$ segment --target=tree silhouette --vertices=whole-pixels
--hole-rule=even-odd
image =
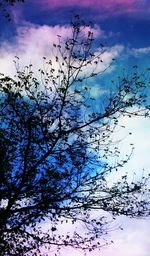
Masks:
[[[100,97],[99,102],[91,96],[91,89],[87,82],[104,72],[108,67],[103,64],[103,54],[106,49],[101,44],[97,54],[94,53],[93,30],[76,16],[72,24],[72,35],[65,41],[59,36],[58,43],[53,45],[53,58],[48,60],[44,57],[44,68],[39,70],[36,76],[32,70],[32,65],[26,66],[23,71],[18,69],[15,79],[1,74],[0,83],[0,144],[0,203],[0,250],[3,256],[10,255],[43,255],[40,249],[44,246],[50,247],[56,245],[59,249],[63,246],[70,246],[88,251],[104,246],[98,239],[107,233],[108,221],[104,213],[109,213],[113,216],[124,215],[134,217],[149,216],[149,205],[144,196],[148,191],[145,184],[148,179],[143,177],[142,181],[128,183],[127,176],[123,176],[121,181],[116,182],[112,185],[108,184],[107,179],[110,173],[117,170],[126,164],[130,158],[130,154],[120,161],[120,152],[112,136],[118,124],[119,118],[123,116],[149,116],[149,110],[146,97],[147,81],[144,74],[138,74],[135,66],[129,74],[118,79],[116,83],[112,81],[111,90],[107,90],[106,94]],[[58,226],[63,225],[65,221],[73,225],[77,223],[82,223],[88,231],[82,235],[76,232],[64,235],[57,232]],[[44,233],[42,229],[43,223],[48,221],[50,231]],[[99,210],[98,217],[92,217],[94,210]],[[117,160],[112,164],[109,160],[111,156]]]
[[[0,11],[4,16],[6,18],[10,21],[11,19],[10,11],[10,7],[14,6],[16,3],[23,3],[26,1],[24,0],[0,0]]]

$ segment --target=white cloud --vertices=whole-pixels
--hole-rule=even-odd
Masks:
[[[32,63],[35,70],[42,67],[43,63],[42,57],[53,58],[52,52],[52,47],[53,43],[58,43],[58,35],[62,35],[62,41],[71,35],[71,29],[69,25],[63,26],[58,25],[54,26],[43,25],[41,26],[28,23],[24,23],[24,26],[18,27],[17,31],[17,35],[14,42],[2,42],[0,49],[0,59],[1,73],[13,76],[15,72],[15,66],[13,62],[15,56],[18,56],[20,59],[19,64],[21,68]],[[107,48],[106,51],[101,55],[103,62],[99,64],[101,65],[97,65],[97,70],[101,71],[105,69],[111,63],[112,59],[118,56],[122,50],[122,46],[113,46],[115,47]],[[103,34],[103,32],[99,27],[95,26],[92,30],[93,30],[94,36],[97,37]],[[88,72],[91,67],[83,69],[83,72]],[[99,50],[95,53],[99,55]],[[86,29],[84,32],[87,33]]]
[[[90,96],[96,98],[101,97],[103,95],[108,93],[109,92],[105,89],[101,89],[103,88],[98,84],[96,84],[90,88]]]
[[[114,240],[114,244],[109,247],[107,247],[102,251],[101,255],[104,256],[110,256],[108,255],[115,256],[143,256],[149,256],[150,246],[150,239],[149,235],[150,221],[148,220],[137,220],[129,219],[125,217],[120,217],[118,220],[122,225],[124,229],[123,231],[118,230],[118,232],[116,232],[110,237]]]
[[[149,54],[150,52],[150,47],[145,47],[143,48],[132,48],[130,51],[131,54],[136,56],[144,54]]]
[[[130,161],[122,168],[120,170],[117,174],[115,173],[113,174],[113,178],[115,178],[122,175],[126,172],[128,172],[129,176],[132,177],[134,172],[137,174],[137,177],[141,178],[143,174],[147,175],[150,171],[150,157],[149,159],[150,146],[149,142],[150,136],[150,129],[149,131],[150,124],[150,120],[149,118],[139,117],[132,117],[132,118],[125,116],[127,117],[121,117],[119,121],[119,124],[120,128],[115,134],[114,140],[119,141],[120,141],[118,146],[119,146],[121,154],[121,158],[123,157],[130,152],[132,147],[134,147],[133,154],[131,157]],[[121,126],[125,127],[126,128],[121,128]]]
[[[134,178],[133,177],[133,173],[136,172],[137,179],[141,179],[143,174],[147,175],[150,171],[150,160],[149,156],[150,148],[150,128],[149,130],[150,124],[150,120],[148,117],[147,119],[143,117],[141,118],[136,117],[132,118],[126,117],[122,117],[119,122],[119,126],[120,125],[126,126],[126,128],[121,130],[116,133],[116,138],[121,139],[119,138],[124,138],[120,144],[121,156],[122,156],[128,153],[130,148],[130,143],[133,143],[135,148],[131,159],[126,166],[116,173],[112,173],[111,180],[118,179],[127,172],[128,172],[130,179]],[[149,256],[150,246],[150,238],[149,234],[150,226],[150,219],[130,219],[126,217],[119,217],[118,221],[124,228],[123,232],[119,230],[111,234],[111,239],[114,240],[114,244],[109,247],[107,247],[102,251],[101,255],[104,256],[110,256],[108,255],[115,256]],[[129,135],[129,132],[132,132],[132,135]]]
[[[14,56],[18,56],[20,59],[19,64],[23,67],[32,63],[35,69],[37,68],[41,68],[42,66],[42,57],[44,56],[51,57],[51,45],[56,42],[58,41],[57,35],[63,35],[64,39],[65,38],[72,32],[68,26],[60,27],[62,26],[56,26],[52,27],[45,25],[41,26],[37,26],[32,24],[28,24],[28,23],[23,26],[18,28],[16,39],[14,43],[3,42],[1,47],[0,50],[0,59],[1,73],[9,74],[10,75],[14,75],[15,71],[14,62],[13,64]]]

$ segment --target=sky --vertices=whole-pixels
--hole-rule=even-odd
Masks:
[[[123,69],[129,70],[134,65],[138,65],[141,72],[149,65],[150,53],[150,0],[145,0],[74,0],[26,0],[24,4],[17,4],[9,10],[12,18],[10,23],[0,15],[0,73],[8,74],[12,76],[15,74],[15,67],[13,61],[15,56],[20,57],[20,65],[23,66],[32,63],[35,69],[41,66],[43,56],[50,57],[51,46],[57,39],[57,35],[61,35],[66,39],[70,32],[69,24],[74,15],[79,14],[84,20],[92,22],[94,33],[96,40],[107,44],[108,50],[104,57],[105,61],[108,66],[114,56],[116,61],[111,70],[102,77],[97,79],[92,90],[93,96],[97,96],[100,90],[102,84],[106,89],[110,78],[119,76]],[[149,256],[150,246],[150,220],[130,220],[126,218],[121,218],[120,221],[125,228],[120,234],[120,231],[113,232],[110,236],[114,240],[114,244],[93,255],[112,256]],[[132,131],[133,135],[129,138],[126,134],[119,134],[116,136],[121,136],[126,138],[121,145],[122,152],[125,153],[127,146],[131,140],[135,145],[135,150],[132,158],[125,170],[136,171],[139,173],[144,169],[148,174],[150,167],[150,160],[149,156],[150,148],[150,121],[142,119],[124,119],[119,121],[126,124],[127,128],[126,132]],[[65,251],[64,255],[72,255],[80,256],[82,252]]]

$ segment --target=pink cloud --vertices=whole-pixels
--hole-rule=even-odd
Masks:
[[[116,13],[123,13],[123,12],[127,13],[131,13],[139,11],[141,8],[141,7],[146,5],[147,0],[146,1],[140,0],[105,0],[79,0],[81,1],[73,0],[42,0],[38,0],[40,4],[44,8],[54,9],[64,7],[74,7],[72,6],[81,7],[89,7],[95,9],[99,8],[100,12],[102,9],[102,11],[110,13],[111,12],[115,14]]]

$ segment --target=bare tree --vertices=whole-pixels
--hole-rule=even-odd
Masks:
[[[149,116],[149,108],[146,97],[147,78],[145,74],[138,74],[135,66],[129,74],[118,79],[108,89],[105,94],[100,97],[98,101],[91,96],[91,89],[87,82],[104,72],[108,67],[103,66],[103,54],[106,49],[102,44],[94,55],[92,28],[83,23],[77,15],[72,24],[72,35],[64,43],[60,36],[57,44],[53,44],[54,50],[52,61],[44,58],[45,67],[39,70],[38,78],[34,75],[31,64],[22,71],[18,69],[16,79],[1,75],[0,81],[0,165],[0,249],[2,256],[41,255],[40,248],[45,245],[50,247],[56,245],[59,249],[63,246],[92,250],[102,246],[99,240],[107,231],[108,221],[104,214],[108,212],[113,216],[124,215],[134,217],[149,216],[149,204],[144,196],[147,191],[146,185],[147,178],[143,177],[142,181],[128,183],[127,176],[123,176],[121,181],[116,182],[111,186],[106,182],[110,172],[116,171],[130,159],[130,154],[124,159],[120,160],[118,147],[112,139],[112,135],[117,127],[119,118],[123,116]],[[83,236],[75,232],[71,235],[59,235],[56,228],[60,225],[64,225],[64,221],[68,221],[74,225],[78,222],[84,224],[88,231]],[[50,230],[47,234],[42,231],[42,225],[45,221],[49,222]],[[92,210],[99,210],[99,217],[92,218]],[[109,156],[116,157],[115,165],[109,162]]]

